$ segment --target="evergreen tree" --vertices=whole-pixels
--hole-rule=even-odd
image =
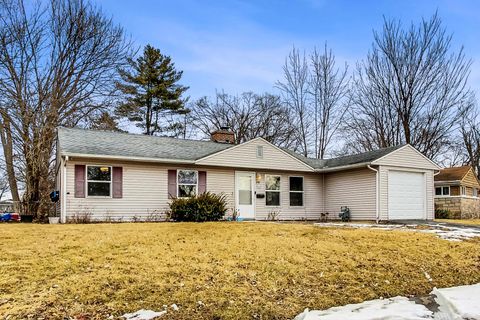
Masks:
[[[178,132],[178,128],[183,125],[179,118],[180,115],[190,112],[185,107],[186,99],[181,97],[188,88],[177,83],[182,77],[183,71],[177,71],[171,57],[162,54],[159,49],[148,45],[144,48],[143,55],[135,59],[129,59],[129,68],[119,70],[122,81],[117,83],[117,87],[124,94],[124,100],[117,108],[116,112],[121,117],[125,117],[138,127],[143,129],[143,133],[147,135],[163,134],[167,134],[171,132]]]

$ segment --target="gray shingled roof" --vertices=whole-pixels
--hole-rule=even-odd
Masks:
[[[219,143],[208,141],[182,139],[163,137],[156,137],[134,134],[92,130],[64,128],[58,128],[59,148],[61,154],[67,155],[77,154],[109,156],[164,159],[194,161],[209,155],[232,147],[233,145]],[[385,148],[358,154],[324,160],[308,158],[287,149],[283,150],[315,169],[325,169],[363,163],[368,163],[380,158],[403,146],[403,145],[393,147]]]
[[[60,154],[79,154],[149,158],[180,160],[193,161],[233,146],[230,144],[225,144],[208,141],[192,140],[150,136],[135,134],[122,133],[105,131],[64,128],[58,128],[58,134]]]
[[[368,163],[380,158],[398,149],[405,145],[398,145],[391,147],[383,148],[375,150],[357,154],[334,158],[326,159],[318,159],[308,158],[287,149],[282,149],[285,151],[314,168],[315,169],[325,169],[338,167],[356,164],[364,163]]]

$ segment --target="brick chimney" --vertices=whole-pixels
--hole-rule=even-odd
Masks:
[[[233,144],[235,143],[234,138],[234,133],[228,129],[230,128],[228,127],[221,127],[220,130],[217,130],[211,133],[211,140],[215,142],[222,143],[228,143]]]

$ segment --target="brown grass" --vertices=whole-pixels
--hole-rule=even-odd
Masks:
[[[31,316],[58,319],[71,316],[80,319],[105,319],[111,315],[117,316],[140,309],[162,310],[164,304],[176,303],[181,309],[177,312],[169,311],[168,319],[290,319],[307,307],[319,309],[387,296],[427,294],[433,286],[444,287],[480,282],[480,241],[452,242],[441,240],[432,235],[400,231],[393,231],[320,228],[311,225],[264,223],[167,223],[137,224],[41,225],[0,224],[0,318],[21,319]],[[434,279],[431,283],[425,278],[425,271]]]
[[[474,225],[480,225],[480,219],[435,219],[436,222],[441,222],[457,224]]]

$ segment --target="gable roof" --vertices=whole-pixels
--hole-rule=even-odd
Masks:
[[[181,139],[115,132],[69,128],[58,128],[59,150],[61,155],[80,156],[104,156],[136,158],[167,159],[174,160],[193,161],[225,149],[233,147],[233,145],[206,141]]]
[[[73,128],[67,128],[59,127],[58,132],[58,150],[60,155],[103,158],[127,159],[143,161],[176,162],[194,163],[197,161],[229,149],[240,146],[209,141],[183,139],[116,132]],[[316,171],[325,171],[338,169],[348,166],[367,165],[405,146],[401,145],[351,155],[328,159],[315,159],[306,157],[284,148],[278,148],[272,144],[276,148],[288,154]]]
[[[469,166],[459,166],[461,167],[457,167],[445,168],[440,170],[439,174],[436,175],[434,179],[436,181],[461,181],[472,168]]]

